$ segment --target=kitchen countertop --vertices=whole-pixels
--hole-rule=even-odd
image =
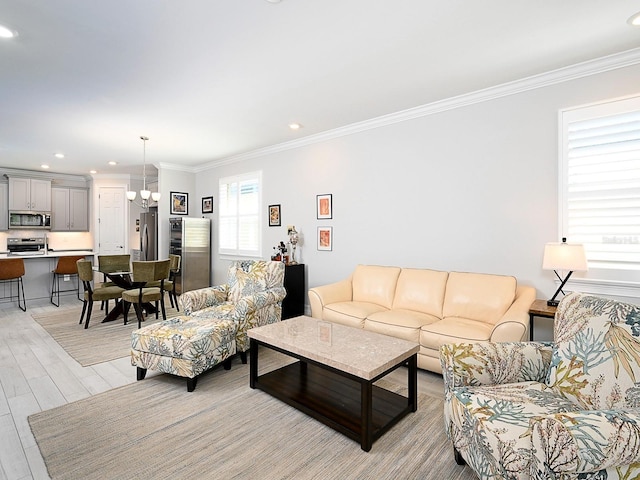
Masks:
[[[48,250],[45,254],[41,254],[27,253],[23,255],[18,253],[14,254],[10,254],[7,252],[0,252],[0,259],[15,258],[31,259],[46,258],[56,258],[66,256],[91,256],[95,253],[91,250]]]

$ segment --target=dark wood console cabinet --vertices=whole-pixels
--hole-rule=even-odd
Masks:
[[[305,276],[305,264],[297,264],[295,265],[285,265],[285,271],[284,284],[287,294],[282,304],[282,320],[302,315],[304,315],[306,289]]]

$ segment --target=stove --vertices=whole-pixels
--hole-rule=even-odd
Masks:
[[[7,248],[9,252],[9,255],[44,255],[46,250],[45,247],[45,237],[32,237],[28,238],[7,238]]]

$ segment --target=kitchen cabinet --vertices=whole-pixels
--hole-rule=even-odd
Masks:
[[[79,189],[54,187],[51,189],[52,205],[52,231],[88,231],[88,191],[84,189]]]
[[[4,231],[8,230],[8,184],[4,183],[0,183],[0,231]]]
[[[51,211],[51,181],[49,180],[22,178],[23,177],[9,177],[9,211],[30,211],[47,212]]]

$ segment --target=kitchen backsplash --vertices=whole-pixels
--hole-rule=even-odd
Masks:
[[[89,232],[54,232],[39,230],[13,230],[15,231],[0,232],[0,252],[7,252],[7,238],[22,238],[41,237],[46,236],[47,240],[48,248],[56,250],[72,250],[81,249],[92,250],[94,247],[93,235]]]

